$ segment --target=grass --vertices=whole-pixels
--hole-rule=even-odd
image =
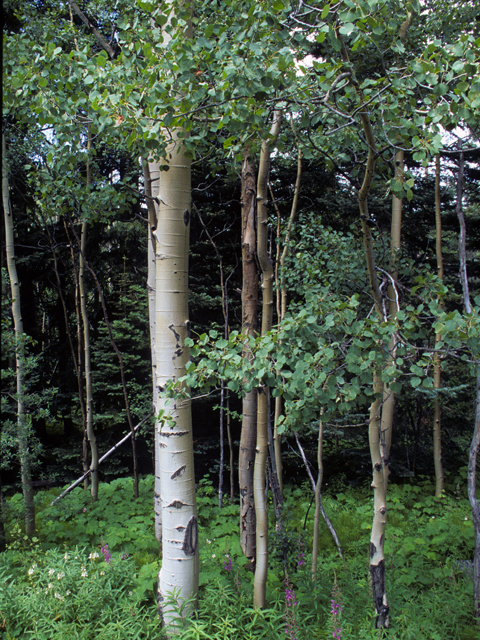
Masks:
[[[7,501],[6,518],[8,550],[0,556],[0,633],[7,640],[43,640],[77,638],[82,640],[161,639],[162,630],[155,603],[156,577],[162,561],[153,531],[152,477],[141,479],[139,501],[133,501],[132,479],[120,479],[100,486],[100,500],[92,505],[88,494],[79,488],[52,507],[48,506],[59,490],[41,491],[37,496],[37,536],[30,541],[21,530],[23,500],[18,494]],[[238,538],[238,505],[217,506],[216,493],[210,481],[202,480],[198,488],[198,497],[201,576],[199,609],[178,632],[180,640],[249,640],[258,639],[321,640],[329,638],[356,639],[376,638],[368,575],[367,554],[372,512],[371,496],[364,490],[348,490],[324,497],[324,505],[337,531],[345,554],[342,562],[327,528],[322,522],[317,582],[313,583],[309,572],[313,517],[312,509],[306,514],[312,497],[307,487],[286,487],[283,532],[270,534],[270,568],[267,588],[268,608],[261,612],[251,607],[253,576],[240,550]],[[441,500],[432,497],[430,484],[390,486],[386,547],[387,583],[392,628],[388,636],[397,640],[474,640],[480,633],[473,621],[473,583],[455,562],[473,558],[473,529],[469,504],[456,483]],[[107,543],[111,559],[101,553]],[[287,557],[287,584],[282,560]]]

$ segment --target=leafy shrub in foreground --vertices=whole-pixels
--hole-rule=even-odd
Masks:
[[[106,546],[102,545],[102,552],[76,548],[63,552],[58,549],[47,550],[44,554],[38,550],[24,555],[20,563],[17,552],[9,551],[3,554],[3,565],[0,569],[0,617],[7,632],[7,638],[22,640],[44,640],[68,638],[113,640],[117,638],[144,639],[155,629],[159,635],[161,627],[155,606],[145,606],[143,591],[138,589],[135,565],[131,558],[117,554],[111,555]]]

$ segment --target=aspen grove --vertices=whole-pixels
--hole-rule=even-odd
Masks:
[[[2,154],[2,373],[0,565],[0,628],[11,638],[107,637],[272,638],[383,637],[389,628],[401,638],[475,637],[480,619],[480,523],[476,471],[480,440],[480,22],[475,1],[313,0],[89,0],[5,0]],[[453,589],[459,604],[432,604],[427,616],[451,627],[430,631],[418,610],[423,599]],[[352,559],[357,544],[369,561]]]

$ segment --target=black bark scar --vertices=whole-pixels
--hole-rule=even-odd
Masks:
[[[198,525],[197,518],[193,515],[187,524],[184,536],[184,540],[183,542],[182,549],[186,555],[191,556],[195,554],[197,549],[198,543]]]

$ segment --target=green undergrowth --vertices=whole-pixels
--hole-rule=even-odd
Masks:
[[[7,551],[0,555],[0,637],[10,640],[49,640],[67,638],[113,640],[162,639],[161,623],[156,610],[156,579],[162,560],[153,525],[153,477],[141,479],[139,500],[134,501],[132,479],[124,478],[100,485],[98,502],[92,504],[88,493],[79,487],[53,506],[49,506],[60,490],[43,491],[37,495],[37,534],[31,541],[22,532],[23,500],[19,494],[8,500],[6,512]],[[376,639],[368,573],[368,547],[372,516],[372,497],[366,489],[329,492],[324,497],[324,506],[338,534],[343,552],[343,561],[323,520],[320,527],[320,555],[315,583],[311,576],[311,550],[313,519],[312,493],[308,486],[286,488],[282,527],[276,527],[271,507],[270,564],[267,587],[268,606],[263,612],[251,609],[253,573],[240,550],[238,504],[218,507],[216,490],[207,478],[198,485],[200,560],[200,603],[197,612],[188,614],[186,626],[177,630],[180,640],[250,640],[257,639],[321,640],[333,637],[333,630],[340,627],[343,639]],[[470,508],[463,491],[465,481],[458,477],[440,500],[433,497],[430,483],[390,485],[386,548],[387,584],[392,626],[389,636],[398,640],[475,640],[480,632],[473,622],[473,587],[468,562],[473,556],[474,539]],[[336,605],[337,616],[332,615],[332,599]]]

